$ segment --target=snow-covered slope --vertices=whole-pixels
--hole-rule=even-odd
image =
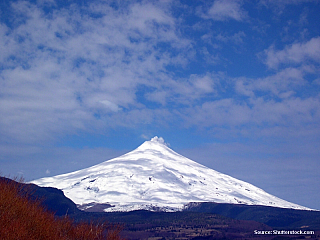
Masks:
[[[127,211],[141,209],[173,211],[182,209],[184,205],[190,202],[209,202],[272,206],[285,208],[304,209],[309,209],[286,201],[269,194],[262,190],[250,184],[221,173],[206,167],[176,153],[167,146],[162,138],[154,137],[150,141],[146,141],[136,149],[124,155],[85,169],[61,175],[39,179],[31,182],[40,186],[48,186],[62,189],[65,195],[79,205],[88,206],[93,205],[89,203],[110,204],[115,206],[104,211]]]

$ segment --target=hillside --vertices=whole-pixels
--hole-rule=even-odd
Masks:
[[[154,212],[142,210],[127,212],[86,212],[78,210],[72,211],[68,211],[68,209],[74,209],[75,205],[72,201],[64,196],[62,191],[52,188],[45,188],[27,184],[28,187],[32,186],[33,189],[31,197],[35,199],[40,197],[42,200],[42,205],[56,213],[56,216],[63,216],[67,215],[76,222],[106,222],[119,224],[123,226],[123,230],[120,235],[127,239],[145,239],[154,237],[154,239],[171,239],[173,238],[190,239],[272,239],[276,236],[258,236],[253,234],[255,230],[271,230],[275,229],[290,230],[311,230],[315,231],[315,235],[297,236],[284,236],[288,239],[293,239],[312,236],[315,239],[319,239],[320,233],[320,212],[288,209],[260,206],[252,206],[235,204],[205,203],[190,204],[188,208],[181,212]],[[24,186],[26,184],[16,183]]]

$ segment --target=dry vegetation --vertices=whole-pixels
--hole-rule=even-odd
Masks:
[[[98,240],[103,239],[112,240],[116,240],[120,239],[119,234],[121,229],[118,225],[102,224],[96,224],[83,222],[75,224],[69,217],[57,218],[53,213],[48,211],[41,205],[41,201],[31,199],[30,186],[28,189],[27,185],[23,184],[4,178],[0,178],[0,239],[5,240],[11,240],[15,239],[20,240],[42,240]]]

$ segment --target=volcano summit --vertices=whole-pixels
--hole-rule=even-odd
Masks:
[[[195,162],[175,152],[169,148],[162,138],[154,137],[150,141],[146,141],[136,149],[119,157],[109,160],[88,168],[73,172],[52,177],[42,178],[31,182],[40,186],[54,187],[62,190],[66,196],[76,203],[82,209],[95,205],[106,206],[105,211],[128,211],[140,209],[153,210],[174,211],[181,210],[187,204],[191,202],[209,202],[272,206],[276,207],[309,210],[308,208],[283,200],[267,193],[261,189],[254,186],[248,183],[218,172]]]

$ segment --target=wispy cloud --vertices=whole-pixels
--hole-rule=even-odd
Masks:
[[[41,6],[25,2],[16,2],[11,4],[11,10],[18,15],[13,26],[0,25],[1,72],[0,125],[0,133],[6,141],[30,143],[45,140],[53,140],[58,136],[77,133],[79,131],[98,131],[111,127],[133,127],[143,124],[167,125],[179,123],[180,126],[190,126],[213,129],[226,127],[247,129],[273,127],[287,124],[288,131],[298,124],[318,124],[319,104],[319,96],[314,95],[299,97],[300,87],[310,87],[306,78],[308,74],[317,72],[320,53],[320,37],[315,37],[303,42],[296,42],[277,50],[273,45],[260,53],[260,58],[273,72],[261,77],[231,77],[225,72],[210,70],[183,75],[176,74],[180,71],[185,71],[189,63],[196,63],[198,54],[211,47],[211,51],[219,51],[214,45],[222,42],[230,48],[245,41],[249,37],[244,31],[224,32],[216,33],[210,31],[200,35],[208,45],[195,46],[195,41],[181,32],[181,21],[172,15],[169,3],[128,3],[120,8],[112,7],[107,3],[94,1],[85,8],[74,6],[66,6],[47,13]],[[242,8],[242,1],[214,1],[207,14],[213,19],[224,21],[230,19],[242,21],[247,14]],[[214,56],[207,51],[207,55]]]
[[[261,3],[266,4],[281,5],[298,4],[306,2],[316,2],[313,0],[260,0]]]
[[[118,10],[100,2],[93,2],[85,12],[72,7],[55,10],[47,15],[42,8],[27,2],[16,2],[11,4],[13,11],[18,15],[15,26],[10,29],[2,23],[0,28],[2,41],[0,45],[1,53],[1,115],[1,134],[6,137],[26,141],[46,138],[60,132],[71,133],[91,125],[100,126],[100,119],[104,117],[110,121],[111,115],[125,108],[128,115],[136,115],[130,110],[141,111],[141,107],[136,100],[136,93],[138,86],[143,85],[158,88],[162,85],[163,75],[166,79],[165,69],[169,64],[178,65],[186,61],[185,50],[173,56],[168,50],[189,48],[189,41],[179,36],[176,30],[176,20],[170,16],[169,11],[162,5],[133,3],[127,5],[125,9]]]
[[[240,31],[236,33],[231,36],[222,35],[220,32],[215,38],[219,41],[226,42],[233,42],[231,43],[239,44],[243,43],[243,38],[247,36],[246,35],[243,31]]]
[[[238,0],[215,0],[210,8],[203,17],[210,18],[214,20],[221,21],[234,20],[239,21],[243,21],[247,16],[247,14],[245,10],[241,8],[241,5],[242,1]]]
[[[305,72],[303,70],[295,68],[287,68],[280,71],[273,75],[267,77],[255,79],[240,78],[235,81],[235,88],[238,93],[241,94],[252,97],[260,97],[264,96],[271,97],[277,97],[281,98],[285,96],[285,93],[294,91],[298,91],[299,88],[305,84],[304,76]]]
[[[282,50],[275,50],[273,46],[266,50],[265,51],[266,58],[265,62],[268,67],[273,68],[277,68],[281,64],[300,64],[303,62],[314,61],[318,62],[320,59],[320,37],[316,37],[309,40],[309,41],[302,43],[295,43],[288,46]]]

